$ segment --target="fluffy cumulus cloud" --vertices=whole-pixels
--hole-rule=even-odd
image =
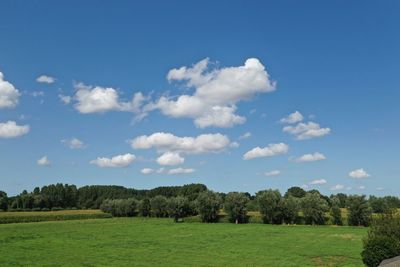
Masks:
[[[150,168],[143,168],[141,171],[142,174],[150,174],[155,172],[155,170]]]
[[[362,168],[354,170],[348,173],[349,177],[356,179],[361,179],[370,177],[370,174],[369,174]]]
[[[325,184],[328,182],[324,179],[318,179],[311,181],[310,184],[313,185],[320,185]]]
[[[265,172],[264,175],[268,177],[272,176],[276,176],[280,175],[281,172],[278,170],[273,170],[271,171]]]
[[[194,93],[182,95],[174,97],[163,96],[156,101],[147,105],[144,109],[147,112],[158,109],[165,115],[176,118],[189,118],[193,119],[196,126],[202,128],[211,126],[220,127],[231,127],[237,124],[241,124],[245,122],[246,118],[236,114],[237,106],[238,102],[250,99],[259,93],[267,93],[275,90],[275,83],[271,81],[269,75],[260,61],[255,58],[250,58],[245,61],[244,65],[236,67],[228,67],[217,69],[209,69],[209,59],[205,59],[197,63],[191,67],[184,67],[170,70],[167,76],[168,81],[181,81],[185,83],[187,87],[194,88]]]
[[[295,112],[290,114],[286,117],[281,119],[280,122],[282,123],[291,124],[296,123],[302,121],[304,117],[303,116],[299,111],[295,111]]]
[[[168,172],[168,174],[189,174],[195,172],[195,170],[191,168],[177,168],[173,169],[170,169]]]
[[[170,152],[190,154],[217,153],[222,151],[230,145],[230,141],[228,137],[219,133],[215,134],[203,134],[196,137],[179,137],[174,135],[170,133],[159,132],[151,135],[143,135],[136,138],[130,141],[132,148],[137,149],[149,149],[154,148],[160,152]]]
[[[337,184],[333,186],[329,189],[333,191],[342,190],[344,189],[344,185],[340,184]]]
[[[326,158],[322,153],[316,152],[312,154],[305,154],[299,157],[294,159],[295,162],[311,162],[325,160]]]
[[[75,85],[76,92],[73,98],[75,102],[74,107],[81,113],[87,114],[88,113],[102,113],[110,111],[125,111],[130,112],[137,113],[141,112],[141,106],[147,98],[143,94],[139,92],[135,93],[131,101],[125,102],[121,100],[118,92],[116,89],[109,87],[107,88],[99,86],[89,86],[79,83]],[[62,98],[61,99],[64,103],[72,101],[63,101],[68,99]]]
[[[0,71],[0,109],[3,108],[13,108],[18,104],[20,95],[21,95],[19,91],[9,82],[5,80],[4,79],[4,75]]]
[[[302,140],[320,137],[327,135],[331,132],[331,128],[321,128],[321,126],[317,123],[311,122],[307,122],[309,123],[298,123],[297,125],[293,126],[284,126],[283,131],[288,133],[294,135],[297,140]]]
[[[54,83],[56,79],[53,77],[45,75],[42,75],[40,76],[35,80],[40,83],[45,83],[50,84]]]
[[[84,142],[76,138],[72,138],[70,139],[65,139],[61,141],[61,142],[65,144],[71,149],[80,149],[85,147],[85,146]]]
[[[269,157],[288,153],[289,147],[287,144],[283,143],[278,143],[276,144],[270,144],[266,147],[262,148],[260,147],[256,147],[249,151],[244,154],[243,157],[244,160],[248,160],[260,157]]]
[[[164,166],[172,166],[179,165],[184,163],[185,159],[178,154],[180,153],[171,152],[167,152],[158,157],[157,159],[157,163]]]
[[[99,167],[104,168],[117,168],[126,167],[133,163],[136,158],[134,154],[126,153],[128,154],[114,156],[113,158],[100,157],[94,160],[90,161],[90,163]]]
[[[43,157],[38,160],[37,159],[37,164],[40,166],[50,166],[51,164],[51,163],[47,156],[43,156]]]
[[[30,129],[29,125],[16,125],[18,124],[14,121],[8,121],[4,123],[0,123],[0,138],[13,138],[18,137],[24,135],[28,133]]]

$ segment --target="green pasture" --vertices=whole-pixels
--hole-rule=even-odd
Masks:
[[[295,226],[252,224],[239,225],[224,223],[213,224],[199,223],[175,223],[170,219],[142,218],[113,218],[107,219],[79,220],[0,225],[0,252],[1,266],[362,266],[360,254],[362,247],[362,238],[367,233],[367,228],[323,226]]]

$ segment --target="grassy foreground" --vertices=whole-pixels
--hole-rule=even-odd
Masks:
[[[362,246],[361,240],[368,229],[362,228],[319,226],[284,226],[253,224],[240,225],[226,224],[174,223],[169,219],[141,218],[115,218],[111,219],[50,222],[23,224],[8,224],[0,225],[0,252],[1,266],[362,266],[360,254]]]

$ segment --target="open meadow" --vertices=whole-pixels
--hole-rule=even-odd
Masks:
[[[44,222],[20,224],[0,224],[1,266],[363,266],[360,254],[362,247],[362,238],[367,233],[367,228],[351,227],[317,226],[294,226],[255,224],[233,224],[175,223],[170,219],[146,218],[115,218],[111,219],[102,219]]]

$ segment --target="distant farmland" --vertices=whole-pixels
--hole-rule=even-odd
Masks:
[[[236,224],[173,223],[171,219],[141,218],[114,218],[101,220],[83,220],[21,224],[8,224],[0,225],[0,238],[1,248],[0,252],[1,266],[142,266],[304,266],[363,266],[360,254],[363,246],[361,241],[367,230],[366,228],[352,227],[317,226],[295,226],[252,224]]]

